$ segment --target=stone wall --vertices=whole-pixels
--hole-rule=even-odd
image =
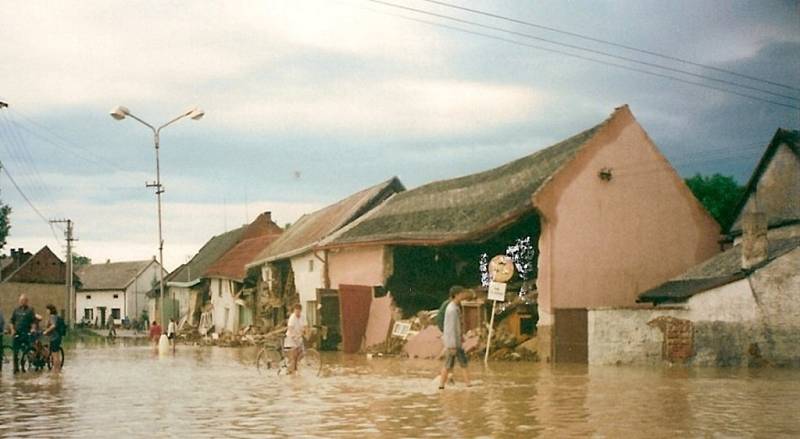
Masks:
[[[771,364],[781,366],[800,366],[800,268],[800,247],[759,269],[749,277],[696,295],[680,306],[637,309],[629,308],[601,308],[588,310],[589,364],[657,364],[663,361],[701,366],[751,366]]]

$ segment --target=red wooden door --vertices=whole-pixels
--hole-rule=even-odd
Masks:
[[[355,353],[360,350],[366,331],[372,297],[372,287],[359,285],[340,285],[339,290],[341,313],[342,338],[343,350],[346,353]]]

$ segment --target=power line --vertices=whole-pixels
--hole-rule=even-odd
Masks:
[[[9,171],[8,167],[0,159],[0,170],[4,170],[12,184],[23,199],[41,220],[50,227],[50,229],[53,235],[57,242],[59,240],[52,225],[49,220],[33,203],[30,199],[25,193]]]
[[[694,77],[710,81],[742,88],[767,94],[777,97],[796,101],[800,101],[796,97],[773,92],[765,89],[723,79],[716,78],[650,62],[640,60],[584,47],[576,45],[557,41],[496,26],[489,25],[477,22],[437,13],[426,10],[380,0],[366,0],[373,3],[426,15],[486,29],[505,33],[542,42],[624,61]]]
[[[566,35],[586,40],[632,51],[669,60],[676,61],[684,64],[711,70],[730,75],[796,91],[800,91],[800,88],[753,76],[748,75],[725,69],[661,53],[594,37],[583,34],[568,31],[519,19],[470,8],[438,0],[420,0],[430,3],[442,6],[511,22]]]
[[[447,29],[517,45],[588,61],[604,65],[666,79],[686,84],[714,90],[794,110],[798,109],[796,106],[745,93],[740,92],[699,82],[692,81],[662,73],[654,72],[573,53],[527,43],[490,34],[432,21],[396,14],[394,14],[368,9],[374,12],[428,25]]]
[[[88,150],[79,146],[73,142],[34,120],[17,110],[13,110],[14,113],[29,124],[36,128],[49,134],[50,138],[38,132],[27,127],[23,124],[18,122],[14,122],[18,127],[45,142],[81,159],[103,166],[110,166],[121,172],[131,172],[128,170],[124,169],[114,162]],[[89,155],[79,154],[80,151]]]
[[[5,125],[3,129],[6,139],[6,149],[12,157],[17,161],[20,166],[25,168],[31,183],[31,187],[37,191],[44,198],[52,202],[54,199],[48,185],[44,180],[32,156],[22,135],[9,118],[7,112],[0,112],[0,119]]]

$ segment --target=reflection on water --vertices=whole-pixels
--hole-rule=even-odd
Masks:
[[[337,436],[473,437],[478,436],[573,437],[758,436],[800,435],[797,405],[800,400],[800,370],[722,370],[710,369],[593,367],[506,363],[493,365],[488,371],[472,363],[475,384],[469,388],[458,385],[440,393],[432,379],[439,364],[435,362],[328,355],[323,358],[330,366],[323,377],[281,377],[259,375],[253,364],[255,349],[235,349],[179,347],[177,354],[159,358],[148,346],[119,344],[110,346],[81,346],[68,350],[68,367],[62,374],[34,373],[12,376],[8,363],[0,380],[0,436],[45,437],[112,436],[194,436],[259,437],[296,435]]]

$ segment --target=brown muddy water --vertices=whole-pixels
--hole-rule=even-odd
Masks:
[[[788,437],[800,436],[800,371],[775,369],[707,369],[558,366],[542,364],[497,363],[486,369],[476,362],[470,365],[475,383],[469,388],[459,384],[440,393],[433,381],[438,362],[325,354],[327,370],[322,377],[282,377],[260,375],[253,365],[255,349],[206,348],[179,346],[176,354],[160,357],[145,345],[108,345],[80,345],[69,349],[66,369],[61,374],[31,373],[13,376],[7,363],[0,378],[0,437],[233,437],[252,438],[293,436],[342,437]]]

